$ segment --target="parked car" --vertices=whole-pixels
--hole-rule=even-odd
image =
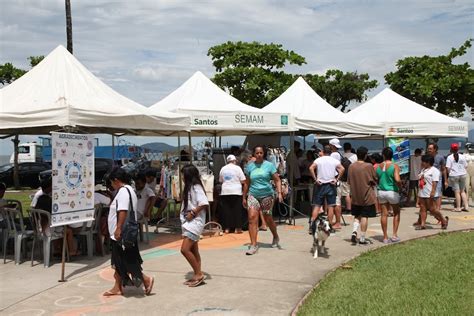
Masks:
[[[33,188],[37,188],[40,183],[39,174],[44,171],[50,169],[51,167],[48,163],[36,162],[26,162],[22,163],[19,163],[19,178],[20,186],[25,186]],[[13,176],[14,164],[10,163],[2,166],[0,166],[0,182],[4,182],[8,187],[14,185]]]
[[[103,182],[104,178],[112,169],[114,165],[114,161],[112,159],[102,158],[95,158],[94,162],[95,176],[95,184],[99,184]],[[48,170],[44,171],[39,174],[39,178],[41,181],[46,178],[51,177],[52,171],[50,166]]]

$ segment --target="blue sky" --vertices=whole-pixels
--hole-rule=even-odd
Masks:
[[[72,0],[74,55],[91,71],[120,93],[146,106],[158,101],[175,89],[198,69],[210,77],[215,73],[206,51],[212,46],[227,41],[254,41],[278,43],[306,57],[307,64],[300,67],[287,67],[288,71],[295,73],[321,73],[334,68],[350,71],[366,72],[381,83],[369,96],[379,92],[384,86],[383,74],[395,69],[396,61],[406,56],[444,54],[474,35],[474,1],[420,1],[365,0],[327,1],[278,1],[274,0],[206,1],[137,0],[133,1]],[[0,63],[11,62],[17,66],[27,68],[27,57],[33,55],[46,55],[59,44],[66,45],[64,8],[64,0],[18,0],[3,1],[0,16]],[[0,154],[11,153],[11,141],[0,141]],[[474,63],[474,55],[471,51],[459,61]],[[133,142],[140,143],[158,140],[147,138],[132,138]],[[175,143],[175,139],[158,139],[166,142]],[[110,137],[102,141],[108,144]]]

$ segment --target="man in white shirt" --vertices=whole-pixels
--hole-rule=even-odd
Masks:
[[[137,217],[139,221],[144,218],[147,220],[150,218],[151,212],[155,202],[155,194],[153,190],[149,187],[147,185],[145,174],[139,174],[135,180],[135,184],[137,199]]]
[[[411,202],[411,197],[413,193],[415,203],[415,205],[418,197],[418,182],[419,178],[418,177],[421,171],[421,161],[422,149],[418,148],[414,150],[414,154],[410,158],[410,179],[408,195],[407,202],[407,206],[409,206]]]
[[[327,212],[328,216],[328,220],[332,223],[334,212],[334,206],[336,205],[337,185],[340,175],[344,173],[344,168],[339,161],[331,157],[331,153],[332,151],[330,145],[325,145],[323,151],[323,156],[315,160],[309,169],[312,177],[316,185],[314,190],[312,203],[313,207],[311,222],[315,220],[320,212],[326,200],[328,208]],[[311,232],[311,223],[310,224],[310,234]]]

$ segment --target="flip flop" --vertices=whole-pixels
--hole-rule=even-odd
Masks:
[[[145,289],[145,295],[150,295],[154,285],[154,277],[151,277],[151,279],[149,287]]]
[[[191,279],[189,280],[185,280],[187,281],[183,282],[183,285],[188,285],[194,282],[196,280]]]
[[[107,291],[103,293],[103,296],[107,297],[114,296],[122,296],[123,294],[124,293],[120,291],[116,293],[114,293],[110,291]]]
[[[195,280],[187,286],[191,287],[196,287],[204,283],[204,278],[205,278],[204,276],[200,278],[201,279]]]

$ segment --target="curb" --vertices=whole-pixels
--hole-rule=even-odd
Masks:
[[[333,273],[337,270],[340,269],[349,262],[355,259],[363,254],[371,252],[376,251],[384,247],[388,247],[405,244],[405,243],[417,240],[431,238],[443,234],[449,234],[463,232],[470,232],[474,231],[474,228],[466,228],[464,229],[460,229],[449,231],[438,232],[434,234],[423,236],[421,236],[401,241],[401,242],[390,244],[382,244],[380,245],[362,252],[352,257],[338,266],[334,268],[325,274],[315,285],[312,289],[305,294],[292,311],[290,315],[293,316],[297,316],[299,309],[304,303],[309,296],[320,286],[321,282],[325,280],[329,275]]]

